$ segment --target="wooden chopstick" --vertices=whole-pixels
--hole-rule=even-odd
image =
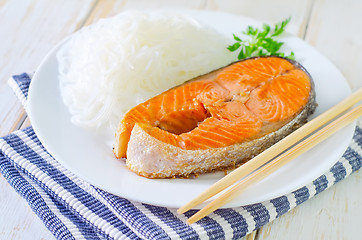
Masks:
[[[266,150],[224,177],[191,201],[177,210],[179,214],[183,213],[192,208],[200,204],[206,200],[222,191],[246,176],[254,170],[262,166],[273,158],[287,149],[334,118],[362,100],[362,88],[341,102],[309,122]]]
[[[349,111],[334,121],[330,123],[321,129],[296,145],[287,151],[283,153],[261,168],[253,172],[219,197],[214,200],[188,219],[187,222],[191,224],[199,220],[220,207],[231,200],[239,194],[242,190],[246,188],[253,183],[262,179],[286,164],[296,157],[303,153],[307,151],[333,134],[342,128],[349,124],[357,118],[362,115],[362,105],[359,106]]]

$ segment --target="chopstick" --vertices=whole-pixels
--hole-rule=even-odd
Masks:
[[[325,124],[351,107],[357,103],[362,99],[362,89],[360,89],[341,102],[317,117],[309,122],[266,150],[224,177],[187,204],[178,209],[179,215],[196,206],[213,196],[222,191],[246,176],[254,170],[262,166],[276,156],[281,153]]]
[[[241,191],[249,186],[254,182],[259,181],[286,164],[292,160],[296,157],[310,149],[330,136],[337,131],[346,126],[360,116],[362,116],[362,105],[361,105],[351,110],[306,139],[299,143],[289,150],[274,159],[269,163],[255,171],[242,180],[219,197],[214,200],[188,219],[187,222],[191,224],[199,220],[220,207],[231,200],[238,195]]]

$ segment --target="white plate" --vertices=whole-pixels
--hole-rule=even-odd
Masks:
[[[62,164],[79,177],[100,188],[114,194],[128,199],[165,207],[180,207],[186,203],[222,177],[222,173],[205,174],[196,179],[162,179],[152,180],[141,177],[128,170],[123,161],[116,160],[111,150],[113,136],[98,136],[74,125],[70,121],[70,115],[60,96],[58,80],[58,65],[55,54],[63,43],[59,43],[46,57],[37,70],[32,80],[29,91],[28,111],[32,125],[39,139],[50,153]],[[224,207],[232,207],[255,203],[272,199],[291,192],[309,183],[327,171],[341,156],[346,149],[353,135],[354,126],[352,124],[266,178],[248,189],[236,199]],[[323,112],[350,94],[351,92],[344,78],[337,68],[317,51],[302,40],[293,36],[288,36],[284,38],[286,46],[294,51],[299,62],[306,67],[314,79],[316,88],[318,107],[314,117]],[[261,25],[261,23],[245,17],[216,12],[182,10],[183,13],[188,14],[203,22],[212,26],[227,36],[232,36],[232,33],[239,33],[248,25]]]

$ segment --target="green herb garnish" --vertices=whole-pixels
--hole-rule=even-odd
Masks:
[[[283,33],[286,26],[292,18],[288,18],[280,23],[276,24],[273,30],[270,25],[264,24],[262,29],[256,28],[249,26],[242,34],[247,36],[248,38],[243,40],[239,37],[233,34],[234,39],[236,42],[232,45],[227,48],[229,51],[233,52],[240,49],[240,53],[238,55],[238,59],[243,59],[248,57],[263,56],[271,56],[271,55],[284,57],[294,59],[294,53],[292,52],[287,56],[282,52],[278,52],[284,43],[285,42],[278,41],[275,38]]]

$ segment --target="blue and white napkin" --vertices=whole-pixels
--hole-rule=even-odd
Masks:
[[[80,179],[57,162],[42,145],[31,127],[16,131],[7,136],[0,139],[0,171],[14,189],[25,199],[33,210],[57,239],[238,239],[268,223],[353,173],[362,166],[362,129],[357,125],[352,142],[340,160],[327,172],[306,186],[288,194],[266,202],[226,209],[220,209],[194,224],[189,225],[184,221],[196,211],[191,210],[183,215],[178,215],[175,209],[154,206],[128,200],[111,194],[95,187]],[[27,95],[31,77],[26,73],[12,77],[8,82],[19,99],[26,108]]]

